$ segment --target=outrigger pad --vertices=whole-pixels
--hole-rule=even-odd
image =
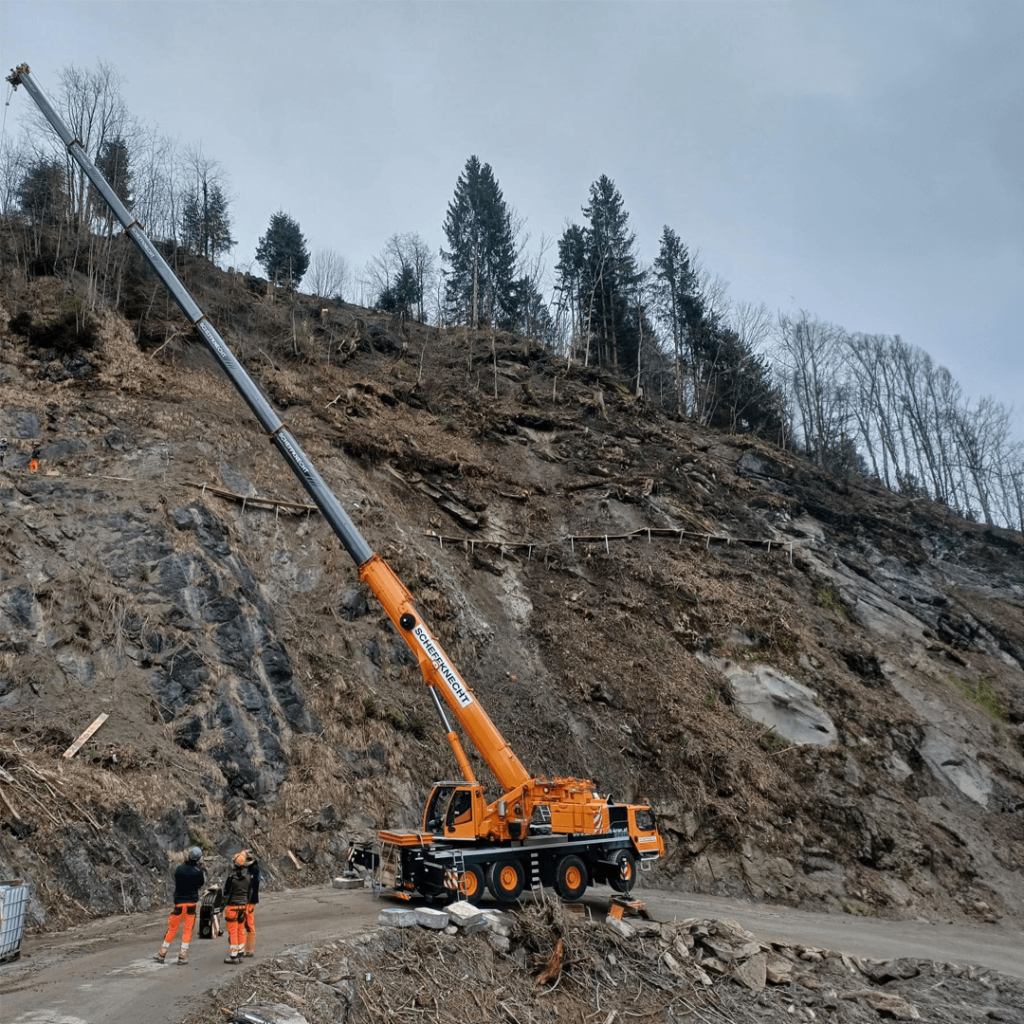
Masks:
[[[652,920],[651,916],[643,902],[638,900],[632,900],[625,896],[611,897],[609,915],[616,919],[621,919],[625,916],[636,916],[646,920]]]

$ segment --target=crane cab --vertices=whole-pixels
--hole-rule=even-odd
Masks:
[[[426,805],[423,821],[423,830],[441,838],[455,840],[472,840],[478,837],[486,810],[483,789],[479,783],[441,782],[435,784]]]

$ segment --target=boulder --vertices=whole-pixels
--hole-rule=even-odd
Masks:
[[[783,957],[773,954],[769,954],[766,959],[766,980],[773,984],[791,984],[793,975],[793,964]]]

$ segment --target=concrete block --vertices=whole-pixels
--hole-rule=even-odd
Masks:
[[[378,923],[383,927],[401,928],[416,927],[418,923],[416,910],[411,908],[389,908],[381,911],[378,917]]]
[[[364,881],[360,878],[351,878],[338,876],[334,878],[332,882],[332,887],[336,889],[356,889],[364,887]]]
[[[449,923],[449,916],[447,911],[429,907],[418,907],[415,911],[418,925],[433,930],[444,930]]]
[[[472,927],[476,930],[487,927],[483,913],[476,907],[467,901],[456,901],[447,907],[450,922],[463,930]]]

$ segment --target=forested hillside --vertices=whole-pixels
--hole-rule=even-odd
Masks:
[[[315,298],[343,300],[440,327],[492,328],[530,338],[571,366],[605,371],[649,405],[697,424],[772,441],[838,476],[876,480],[903,497],[929,497],[969,520],[1024,530],[1024,441],[1014,429],[1013,410],[987,396],[973,396],[923,349],[896,336],[869,333],[831,323],[826,312],[771,310],[763,301],[733,298],[720,274],[700,256],[701,239],[684,240],[678,226],[665,225],[658,240],[636,238],[626,198],[607,175],[598,174],[558,238],[533,237],[528,214],[503,193],[496,170],[473,154],[458,175],[442,223],[390,235],[365,267],[352,267],[337,246],[308,247],[303,227],[282,209],[269,213],[266,233],[240,243],[233,236],[229,166],[195,145],[168,140],[127,111],[116,69],[102,63],[94,70],[67,67],[54,82],[56,108],[122,199],[169,255],[221,262],[233,251],[242,272],[261,271],[275,286],[300,287]],[[0,143],[0,215],[8,232],[5,253],[17,266],[59,272],[71,264],[88,277],[86,306],[107,301],[138,322],[140,341],[157,340],[155,285],[126,293],[127,246],[101,199],[42,120],[34,133]]]
[[[391,561],[493,718],[532,772],[588,775],[619,798],[650,797],[669,843],[656,883],[868,914],[922,917],[1019,915],[1024,803],[1024,561],[1020,534],[967,521],[924,498],[895,494],[876,483],[839,478],[773,443],[704,426],[636,393],[613,371],[569,362],[533,340],[495,329],[437,328],[221,272],[199,257],[176,259],[189,288],[276,406],[375,549]],[[381,826],[415,826],[429,780],[453,774],[449,750],[417,671],[344,555],[234,393],[133,258],[123,260],[119,313],[95,298],[87,252],[72,260],[25,266],[7,253],[0,290],[0,431],[10,442],[0,481],[4,543],[0,549],[1,873],[31,880],[31,922],[51,928],[86,915],[146,908],[165,900],[169,864],[191,842],[225,856],[240,844],[259,850],[271,888],[336,874],[349,844]],[[110,718],[72,760],[60,755],[100,710]]]

